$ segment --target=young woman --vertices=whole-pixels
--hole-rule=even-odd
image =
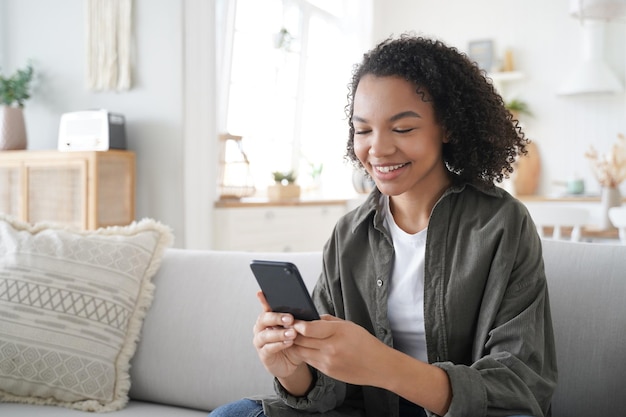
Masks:
[[[292,416],[319,413],[330,416],[415,416],[422,415],[471,416],[550,415],[550,403],[557,376],[553,336],[540,239],[524,205],[493,184],[512,172],[515,156],[525,153],[526,139],[491,84],[466,56],[438,41],[407,35],[384,41],[367,54],[354,72],[347,109],[350,129],[346,156],[370,175],[377,187],[360,207],[340,219],[324,250],[323,271],[312,295],[323,319],[311,322],[295,321],[291,315],[271,312],[261,293],[259,297],[265,309],[254,326],[254,344],[266,369],[275,377],[276,397],[239,401],[216,410],[212,416]]]

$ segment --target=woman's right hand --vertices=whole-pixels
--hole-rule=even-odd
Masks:
[[[280,379],[289,378],[300,366],[305,365],[301,358],[297,357],[290,348],[293,344],[297,334],[293,327],[294,319],[292,314],[272,312],[270,307],[261,291],[256,294],[263,306],[263,311],[258,317],[253,329],[254,333],[253,343],[262,362],[265,367],[271,374]]]

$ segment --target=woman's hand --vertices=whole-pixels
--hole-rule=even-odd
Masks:
[[[256,294],[263,306],[264,312],[259,315],[253,329],[254,334],[253,343],[262,362],[266,369],[273,375],[277,377],[285,377],[290,375],[303,361],[290,352],[288,348],[292,346],[297,335],[293,327],[294,319],[291,314],[272,312],[262,292],[260,291]]]
[[[266,311],[260,315],[255,328],[255,345],[266,368],[277,377],[286,390],[296,396],[303,396],[310,387],[313,378],[306,364],[333,378],[350,384],[375,386],[389,390],[439,415],[443,415],[447,412],[452,395],[449,379],[445,371],[437,367],[417,360],[388,346],[357,324],[328,315],[324,315],[318,321],[305,321],[295,320],[288,314],[268,312],[270,309],[261,292],[259,297]]]
[[[452,396],[450,383],[446,372],[439,368],[420,361],[386,345],[362,327],[352,322],[325,315],[321,320],[312,322],[296,321],[293,326],[298,334],[290,350],[297,357],[327,375],[350,384],[375,386],[389,390],[439,415],[443,415],[447,412]]]
[[[258,317],[253,329],[254,334],[253,343],[265,368],[280,381],[284,388],[294,396],[304,395],[310,387],[313,378],[306,364],[292,348],[297,335],[296,330],[292,327],[296,322],[291,314],[272,312],[270,307],[261,291],[256,294],[263,306],[263,312]]]
[[[297,357],[323,373],[334,378],[351,384],[362,385],[382,386],[379,380],[385,363],[385,355],[390,353],[391,349],[362,327],[351,322],[339,319],[329,315],[324,315],[320,321],[309,322],[301,321],[294,323],[294,328],[298,334],[291,349]]]

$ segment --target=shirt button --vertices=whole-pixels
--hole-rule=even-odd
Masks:
[[[377,282],[376,281],[378,287],[382,287],[383,283],[384,282],[380,279],[378,279]]]

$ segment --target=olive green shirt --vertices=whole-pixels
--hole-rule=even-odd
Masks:
[[[468,184],[448,189],[434,207],[429,221],[425,253],[424,300],[424,316],[428,358],[430,363],[446,371],[451,382],[452,400],[447,416],[502,416],[518,414],[541,416],[550,416],[550,403],[557,377],[554,340],[540,238],[524,205],[499,188],[480,190]],[[375,189],[363,204],[340,219],[324,249],[323,270],[314,290],[313,297],[319,311],[358,323],[390,347],[394,345],[387,314],[387,299],[394,258],[394,247],[389,233],[384,227],[379,192]],[[362,416],[377,417],[398,415],[398,396],[380,388],[346,384],[313,370],[317,381],[306,397],[290,397],[276,380],[277,397],[264,399],[264,409],[268,416],[292,416],[320,413],[329,416]]]

